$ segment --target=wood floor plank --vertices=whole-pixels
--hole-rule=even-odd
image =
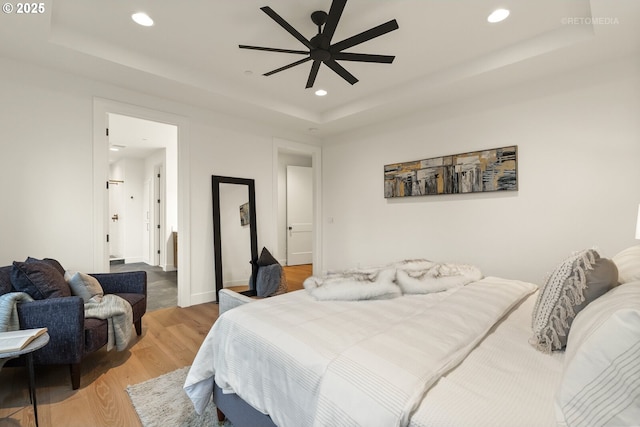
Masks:
[[[92,414],[97,421],[96,426],[123,426],[129,424],[129,420],[136,416],[132,413],[128,410],[131,406],[128,397],[125,393],[119,392],[120,388],[120,383],[116,380],[115,375],[105,375],[99,377],[92,385],[91,392],[85,394],[86,399]]]
[[[312,264],[302,264],[304,265],[288,266],[284,267],[285,272],[289,291],[303,289],[302,285],[305,279],[313,274]]]

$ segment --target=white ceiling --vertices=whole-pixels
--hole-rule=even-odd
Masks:
[[[108,118],[109,134],[109,143],[110,147],[109,158],[110,163],[118,161],[124,158],[133,158],[142,159],[146,158],[159,150],[165,149],[173,144],[174,148],[177,143],[177,127],[173,125],[110,113]],[[111,148],[117,148],[117,151],[112,151]]]
[[[331,0],[70,0],[47,0],[43,15],[2,14],[0,18],[0,55],[60,69],[142,92],[255,120],[262,120],[302,132],[311,132],[320,137],[360,127],[419,109],[432,107],[568,69],[589,66],[612,58],[640,54],[640,0],[349,0],[332,41],[338,41],[395,18],[400,29],[347,50],[351,52],[396,55],[394,64],[340,62],[361,81],[351,86],[323,64],[313,89],[324,88],[330,93],[321,98],[304,88],[312,62],[264,78],[261,74],[302,58],[298,55],[238,49],[238,43],[304,51],[305,47],[258,8],[268,5],[309,39],[318,31],[309,16],[315,10],[329,11]],[[500,24],[487,24],[486,15],[500,6],[511,10],[510,18]],[[156,21],[153,27],[144,28],[132,22],[131,13],[145,11]]]

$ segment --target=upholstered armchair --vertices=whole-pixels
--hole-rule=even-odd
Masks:
[[[68,295],[60,296],[58,292],[44,298],[17,304],[17,310],[20,329],[47,327],[50,338],[49,344],[34,353],[34,365],[58,365],[65,364],[70,366],[72,389],[78,389],[80,385],[81,363],[85,356],[105,346],[108,341],[108,320],[85,317],[85,300],[80,296],[72,295],[69,290]],[[145,271],[96,274],[90,275],[98,281],[105,295],[115,294],[127,301],[131,306],[133,314],[133,321],[137,335],[142,333],[142,317],[146,311],[147,277]],[[13,286],[12,279],[15,279],[15,264],[27,264],[14,262],[14,266],[0,267],[0,296],[9,292],[24,291]]]

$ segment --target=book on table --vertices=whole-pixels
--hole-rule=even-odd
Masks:
[[[40,328],[21,330],[6,332],[0,332],[0,354],[4,353],[13,352],[21,350],[38,337],[47,332],[47,328],[46,327]]]

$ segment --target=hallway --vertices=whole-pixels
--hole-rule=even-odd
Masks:
[[[115,263],[110,265],[110,272],[138,271],[143,270],[147,272],[147,311],[152,311],[162,308],[177,307],[177,271],[165,272],[158,266],[152,266],[142,263],[132,263],[128,264],[120,263]]]

